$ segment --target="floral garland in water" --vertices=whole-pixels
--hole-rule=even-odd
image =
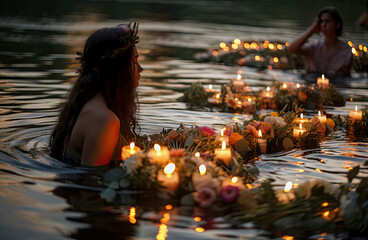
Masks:
[[[304,69],[304,64],[302,58],[296,54],[292,54],[287,51],[287,47],[289,46],[289,42],[285,42],[275,41],[271,42],[266,40],[265,41],[245,40],[236,39],[232,42],[227,43],[223,42],[219,43],[220,48],[211,50],[206,52],[200,52],[195,55],[195,59],[199,62],[212,62],[230,65],[236,65],[254,67],[260,69]],[[349,41],[348,43],[352,50],[354,58],[354,70],[359,73],[368,73],[368,53],[367,46],[360,45],[356,45]]]
[[[260,153],[279,151],[297,146],[311,147],[318,143],[327,134],[337,128],[347,127],[353,130],[358,127],[367,134],[368,112],[366,108],[362,112],[362,120],[354,120],[354,115],[344,118],[338,115],[316,116],[311,119],[307,119],[300,115],[302,108],[295,112],[274,112],[262,116],[254,115],[253,119],[240,125],[229,126],[217,136],[212,128],[194,126],[187,128],[182,124],[175,130],[164,130],[159,134],[137,138],[137,142],[144,150],[127,157],[121,166],[110,170],[104,174],[103,181],[108,187],[101,192],[101,197],[110,202],[119,202],[127,189],[146,193],[154,193],[161,199],[169,199],[183,206],[197,206],[217,212],[221,215],[225,215],[228,221],[238,222],[261,221],[281,226],[286,222],[300,229],[303,222],[308,221],[311,226],[321,226],[310,230],[317,232],[324,229],[343,225],[344,230],[366,230],[368,221],[368,191],[368,178],[363,178],[359,184],[352,184],[352,179],[359,173],[359,165],[348,172],[349,183],[337,187],[323,180],[306,181],[297,187],[290,182],[286,184],[285,189],[275,189],[269,180],[259,184],[253,184],[258,174],[258,169],[248,162]],[[153,148],[157,143],[162,146],[159,150]]]
[[[212,88],[205,89],[201,83],[193,83],[178,100],[188,103],[189,107],[193,108],[216,107],[225,111],[245,113],[255,113],[257,109],[276,109],[280,110],[287,106],[286,110],[297,110],[300,105],[307,109],[321,109],[325,106],[345,106],[345,100],[343,96],[339,94],[331,84],[323,86],[315,84],[307,85],[296,84],[292,82],[285,82],[277,81],[273,86],[258,92],[254,92],[249,86],[245,85],[243,80],[236,80],[236,79],[227,84],[222,85],[221,90],[217,92]]]

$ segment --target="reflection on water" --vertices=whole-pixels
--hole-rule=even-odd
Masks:
[[[22,239],[22,235],[37,239],[62,238],[66,236],[76,239],[94,238],[98,237],[111,239],[135,237],[141,239],[259,239],[272,238],[274,234],[260,229],[252,223],[238,226],[225,222],[220,218],[212,219],[210,213],[197,209],[188,209],[170,202],[165,206],[155,203],[146,204],[149,196],[142,196],[136,193],[120,193],[121,204],[109,207],[98,197],[102,187],[95,178],[85,179],[91,169],[74,167],[48,157],[48,137],[56,121],[59,103],[75,79],[75,52],[80,51],[87,36],[95,29],[118,24],[123,15],[125,19],[136,18],[141,22],[139,51],[141,64],[144,69],[138,90],[140,105],[139,118],[143,133],[154,133],[166,128],[177,128],[181,122],[189,126],[193,124],[210,126],[218,130],[225,125],[250,119],[250,115],[227,113],[209,109],[205,111],[189,110],[185,103],[176,101],[191,83],[200,82],[206,85],[211,83],[217,89],[234,77],[239,67],[194,62],[193,54],[216,47],[219,42],[242,38],[290,41],[308,26],[312,20],[311,16],[323,5],[332,5],[335,1],[309,2],[309,9],[295,1],[214,1],[142,1],[93,1],[86,3],[75,1],[52,1],[45,5],[26,1],[22,7],[11,2],[0,4],[0,98],[0,229],[4,239]],[[320,177],[334,183],[345,183],[347,170],[368,160],[367,139],[353,139],[343,131],[336,131],[316,149],[301,149],[261,155],[254,164],[261,170],[257,182],[273,177],[277,186],[284,186],[286,181],[291,181],[295,184]],[[242,67],[246,80],[254,90],[258,90],[278,80],[302,81],[297,73],[267,70],[260,72],[255,69]],[[343,107],[326,108],[329,113],[346,115],[355,105],[362,107],[367,104],[367,77],[357,76],[361,79],[353,83],[351,88],[337,89],[345,96],[359,101],[349,102]],[[346,19],[346,35],[354,42],[367,45],[368,33],[356,29],[353,24],[361,9],[359,2],[349,2],[339,1],[338,5]],[[368,170],[364,167],[358,177],[367,176]]]

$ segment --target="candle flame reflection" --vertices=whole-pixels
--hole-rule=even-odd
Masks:
[[[136,217],[135,219],[136,214],[136,210],[135,207],[131,207],[129,213],[129,221],[131,224],[135,224],[136,222]]]

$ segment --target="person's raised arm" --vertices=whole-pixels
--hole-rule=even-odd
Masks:
[[[104,114],[95,119],[91,126],[88,126],[89,130],[87,135],[85,136],[82,155],[82,165],[99,166],[107,165],[110,161],[116,144],[119,136],[120,124],[119,120],[114,113],[109,114]]]
[[[292,42],[288,48],[287,48],[289,52],[297,54],[303,54],[302,49],[302,47],[307,40],[309,38],[315,33],[319,33],[320,29],[320,23],[319,25],[320,20],[317,18],[316,18],[311,26],[301,35],[294,41]]]

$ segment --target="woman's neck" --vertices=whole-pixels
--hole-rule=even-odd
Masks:
[[[335,36],[325,36],[325,41],[326,45],[331,46],[336,45],[338,43],[338,39],[337,36],[333,35]]]

